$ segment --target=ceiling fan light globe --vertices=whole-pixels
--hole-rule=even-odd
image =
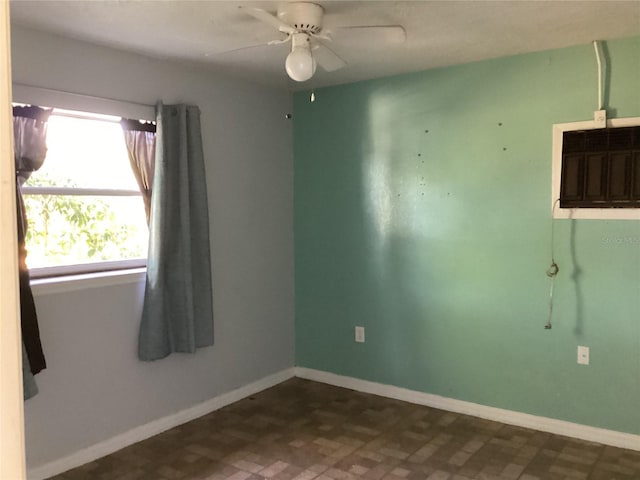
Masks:
[[[316,63],[309,48],[294,48],[290,54],[286,57],[285,67],[286,71],[290,78],[296,81],[301,82],[308,80],[314,75],[316,68]]]

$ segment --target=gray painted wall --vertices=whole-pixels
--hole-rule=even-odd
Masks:
[[[214,290],[215,345],[191,355],[176,355],[150,364],[137,361],[136,346],[143,285],[137,283],[38,295],[36,299],[48,369],[36,376],[41,393],[25,403],[27,458],[29,467],[40,466],[148,422],[176,412],[294,365],[293,280],[293,174],[291,125],[283,116],[291,110],[291,95],[193,68],[84,43],[13,26],[12,39],[13,78],[16,83],[151,104],[161,99],[164,103],[187,102],[200,106],[209,191]]]

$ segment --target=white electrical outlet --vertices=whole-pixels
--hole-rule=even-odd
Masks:
[[[577,363],[583,365],[589,365],[589,357],[590,353],[589,351],[589,347],[583,346],[578,346],[577,353]]]
[[[360,326],[356,326],[355,329],[355,342],[362,343],[366,342],[365,341],[365,331],[364,327]]]

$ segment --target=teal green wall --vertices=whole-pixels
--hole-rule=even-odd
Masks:
[[[596,65],[592,45],[493,60],[317,90],[315,103],[310,103],[308,91],[294,95],[296,331],[297,365],[467,401],[640,435],[640,221],[556,220],[556,258],[561,269],[557,278],[553,330],[544,330],[548,309],[549,280],[544,274],[550,262],[551,125],[592,119],[597,101]],[[605,100],[611,117],[640,116],[640,37],[606,44],[611,69]],[[577,345],[591,347],[591,366],[576,365]],[[354,343],[354,325],[366,327],[366,344]]]

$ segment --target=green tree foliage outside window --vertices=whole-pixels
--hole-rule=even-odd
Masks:
[[[140,222],[130,218],[130,211],[143,211],[142,201],[141,197],[105,197],[70,195],[26,194],[24,199],[29,225],[26,240],[28,252],[28,263],[31,268],[137,258],[145,257],[147,248],[142,240],[147,235],[140,235]],[[54,186],[75,187],[69,179],[63,183],[40,176],[37,181],[37,186]]]

